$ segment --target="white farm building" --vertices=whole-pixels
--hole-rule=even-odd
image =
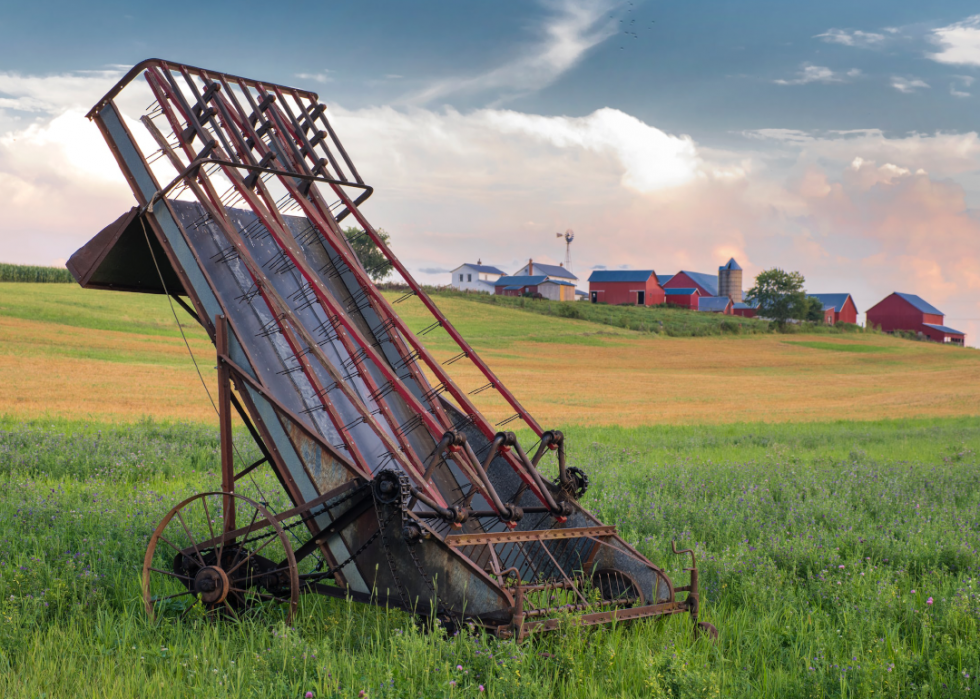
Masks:
[[[483,265],[478,262],[477,264],[464,264],[452,271],[451,276],[451,286],[456,289],[464,291],[473,291],[490,294],[494,294],[494,283],[505,274],[502,270],[492,266]]]

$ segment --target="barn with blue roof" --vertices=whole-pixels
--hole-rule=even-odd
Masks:
[[[658,281],[654,270],[594,270],[588,279],[590,299],[591,303],[604,303],[612,305],[639,305],[648,306],[664,304],[665,299],[664,290]]]
[[[664,289],[677,288],[697,288],[702,297],[715,297],[719,295],[718,290],[718,279],[717,275],[683,270],[672,276],[663,286]]]
[[[857,309],[852,297],[849,293],[830,293],[828,294],[809,294],[809,298],[814,298],[820,301],[826,314],[828,324],[835,324],[839,322],[843,322],[857,324]]]
[[[965,345],[965,333],[944,325],[944,313],[917,295],[899,292],[895,292],[866,311],[867,324],[879,327],[882,331],[891,332],[898,330],[915,332],[937,342],[961,345]]]

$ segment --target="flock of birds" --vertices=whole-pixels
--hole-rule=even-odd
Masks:
[[[629,16],[619,20],[620,23],[625,25],[622,33],[627,37],[638,39],[639,37],[635,30],[640,27],[636,23],[636,18],[631,18]],[[630,2],[630,9],[627,10],[628,15],[633,12],[632,8],[634,4]],[[625,50],[625,44],[620,46],[620,50]],[[649,24],[654,24],[656,20],[651,20]],[[610,14],[610,18],[614,18],[614,14]],[[629,20],[627,24],[627,19]]]

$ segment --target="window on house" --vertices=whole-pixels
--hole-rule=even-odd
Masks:
[[[461,274],[459,276],[459,281],[462,282],[464,278],[464,276],[465,275]]]
[[[471,282],[472,280],[472,274],[467,274],[467,282]]]

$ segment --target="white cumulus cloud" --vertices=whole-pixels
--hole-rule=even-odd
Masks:
[[[886,39],[885,35],[872,32],[866,32],[859,30],[847,30],[832,28],[823,33],[817,35],[813,38],[819,38],[828,43],[834,43],[852,47],[875,48],[884,43]]]
[[[932,60],[947,64],[980,66],[980,13],[956,23],[943,27],[934,30],[930,38],[934,43],[940,47],[939,51],[928,55]]]

